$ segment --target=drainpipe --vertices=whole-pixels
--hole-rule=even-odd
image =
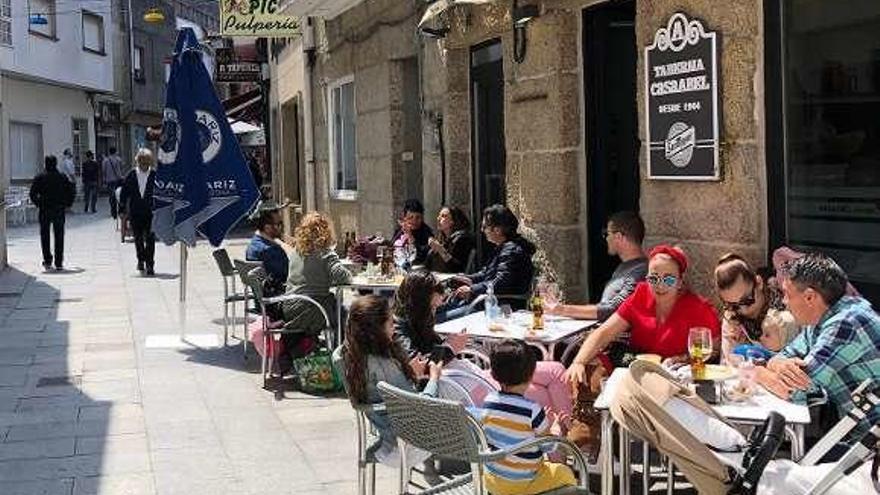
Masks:
[[[316,199],[317,195],[315,152],[314,125],[312,113],[313,103],[312,89],[313,77],[313,72],[316,56],[313,20],[312,16],[303,19],[303,33],[302,37],[304,60],[303,118],[304,126],[304,134],[305,178],[305,211],[313,211],[317,209]]]

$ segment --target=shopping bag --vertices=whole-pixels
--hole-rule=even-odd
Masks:
[[[293,362],[294,369],[299,379],[301,389],[307,393],[314,393],[318,392],[323,393],[336,392],[342,390],[342,382],[332,365],[331,353],[326,350],[319,350],[307,356],[294,359]]]

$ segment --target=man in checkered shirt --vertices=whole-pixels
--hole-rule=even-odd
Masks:
[[[810,254],[787,263],[781,274],[784,302],[799,324],[805,326],[800,334],[768,362],[767,368],[759,372],[758,379],[768,390],[786,399],[797,393],[818,386],[826,390],[830,402],[842,418],[853,406],[850,394],[865,380],[872,380],[872,389],[880,386],[880,318],[868,301],[860,297],[845,295],[848,280],[845,273],[833,259],[820,254]],[[853,445],[874,424],[880,422],[880,407],[876,407],[844,441]]]

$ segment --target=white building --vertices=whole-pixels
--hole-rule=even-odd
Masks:
[[[27,183],[42,169],[43,157],[49,154],[60,155],[65,148],[70,148],[79,160],[84,152],[95,148],[95,134],[96,96],[114,92],[114,83],[111,0],[0,0],[0,73],[2,77],[2,138],[3,146],[2,161],[9,165],[2,170],[2,185]]]

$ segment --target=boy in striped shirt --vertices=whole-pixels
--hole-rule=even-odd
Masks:
[[[536,365],[536,357],[523,342],[507,339],[496,345],[490,356],[492,375],[501,386],[501,391],[492,393],[487,396],[480,414],[480,418],[491,449],[503,449],[539,435],[549,434],[550,422],[541,406],[523,396],[531,381]],[[552,463],[546,460],[540,447],[509,455],[499,461],[487,464],[485,479],[488,490],[494,495],[530,495],[577,484],[573,472],[564,464]]]

